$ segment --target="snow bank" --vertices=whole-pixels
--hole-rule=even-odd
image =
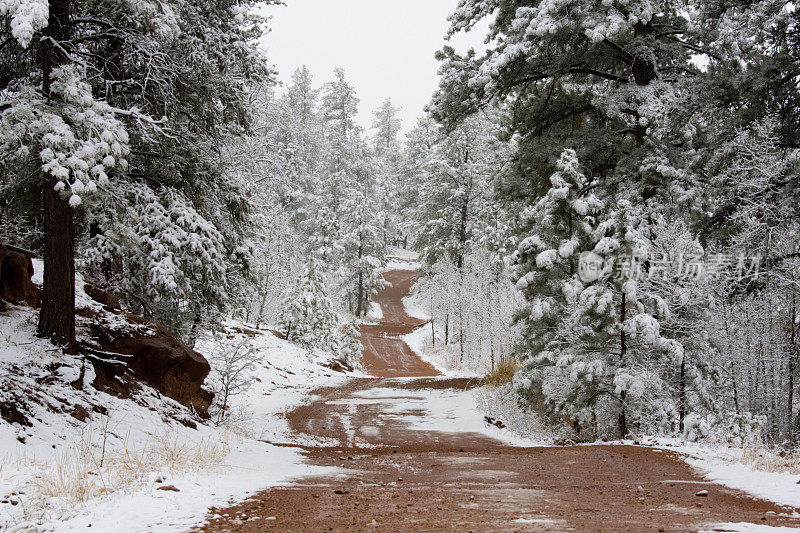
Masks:
[[[536,434],[528,439],[506,428],[499,428],[485,420],[485,410],[480,407],[481,389],[435,389],[413,390],[389,387],[368,389],[356,394],[355,397],[365,402],[381,404],[382,417],[395,419],[400,421],[412,430],[427,432],[462,433],[472,433],[481,434],[512,446],[536,446],[545,445],[547,441],[545,436]],[[398,378],[390,381],[401,383],[414,378]]]
[[[742,449],[717,449],[695,446],[681,446],[674,449],[687,455],[685,461],[707,479],[726,486],[781,505],[795,507],[800,507],[800,476],[796,474],[776,472],[756,471],[749,465],[737,461]]]
[[[369,310],[367,316],[367,320],[373,320],[378,321],[383,319],[383,314],[381,306],[375,302],[371,301]]]
[[[774,502],[779,505],[800,509],[800,474],[759,470],[742,461],[744,454],[743,448],[711,443],[688,443],[680,439],[661,437],[644,437],[640,442],[644,445],[680,453],[686,462],[701,476],[709,481],[749,494],[754,497]],[[741,529],[731,529],[737,531]]]

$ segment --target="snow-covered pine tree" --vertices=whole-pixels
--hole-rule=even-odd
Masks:
[[[324,270],[317,257],[312,254],[308,259],[303,270],[298,276],[292,288],[288,291],[283,299],[280,326],[283,330],[287,339],[310,349],[331,349],[336,347],[336,329],[339,323],[339,317],[327,292]]]
[[[44,230],[43,252],[45,268],[42,302],[38,332],[56,342],[75,350],[74,285],[75,232],[73,210],[82,204],[84,194],[90,194],[108,183],[108,174],[117,169],[126,170],[129,150],[129,136],[121,117],[139,115],[135,109],[117,109],[93,93],[89,80],[90,73],[84,60],[68,52],[75,36],[71,1],[42,1],[0,2],[0,15],[9,19],[0,32],[4,45],[17,60],[0,80],[0,160],[11,179],[19,179],[14,167],[38,166],[39,185],[33,190],[43,190]]]
[[[715,350],[710,339],[710,328],[713,320],[711,310],[714,298],[712,286],[713,281],[709,277],[708,264],[713,264],[713,260],[705,251],[696,238],[692,236],[686,224],[680,221],[669,221],[661,215],[650,228],[649,243],[650,249],[644,286],[645,290],[661,298],[669,313],[663,313],[659,320],[663,335],[680,343],[679,352],[673,352],[663,361],[664,365],[658,369],[671,393],[677,409],[677,431],[684,434],[686,417],[694,413],[700,416],[717,412],[719,403],[713,399],[713,388],[719,377],[719,371],[713,363]],[[711,271],[712,278],[717,275]]]
[[[419,249],[426,264],[432,265],[446,252],[454,258],[459,268],[463,265],[464,256],[481,237],[480,232],[485,226],[479,223],[488,206],[492,191],[492,184],[505,165],[506,146],[497,138],[497,128],[488,115],[477,115],[468,118],[450,133],[440,129],[430,151],[422,151],[424,172],[418,176],[419,199],[413,216],[416,223],[416,237],[415,246]]]
[[[567,309],[566,319],[561,326],[569,342],[556,352],[554,362],[565,390],[560,393],[561,398],[550,398],[557,409],[584,425],[594,423],[601,434],[615,430],[618,436],[626,438],[634,428],[648,432],[669,429],[677,414],[675,399],[663,373],[656,370],[665,368],[665,360],[678,361],[683,353],[680,343],[662,336],[659,318],[668,318],[670,311],[664,299],[650,290],[645,280],[643,266],[650,258],[649,227],[641,212],[626,200],[620,200],[616,207],[600,214],[595,233],[594,253],[601,257],[606,267],[599,278],[586,285]]]
[[[374,112],[372,144],[374,155],[375,177],[377,191],[376,200],[376,207],[381,217],[383,243],[387,246],[391,241],[398,242],[405,240],[400,238],[402,222],[404,218],[404,214],[401,203],[396,200],[402,195],[402,153],[398,137],[402,123],[399,117],[400,108],[395,108],[390,99],[386,99],[379,109]]]
[[[556,170],[550,178],[551,187],[544,197],[523,213],[524,237],[511,257],[511,268],[517,285],[529,303],[516,317],[523,327],[522,357],[526,367],[523,373],[529,386],[528,394],[543,401],[553,410],[561,412],[564,408],[559,403],[559,391],[551,392],[548,373],[558,369],[557,362],[562,351],[570,346],[572,340],[561,327],[569,307],[575,303],[584,286],[579,275],[578,254],[593,248],[597,212],[603,206],[592,191],[591,182],[581,171],[575,150],[565,149],[556,163]]]
[[[343,362],[346,367],[353,369],[360,369],[362,366],[362,358],[363,346],[360,340],[361,336],[358,319],[355,319],[348,322],[341,330],[338,337],[338,346],[335,350],[337,357]]]
[[[5,44],[0,81],[2,120],[3,171],[15,182],[29,181],[30,169],[39,169],[43,187],[25,187],[29,191],[44,191],[44,215],[48,220],[43,248],[46,264],[44,304],[40,316],[40,333],[69,344],[73,333],[75,235],[78,248],[93,249],[100,232],[107,241],[131,235],[130,228],[139,221],[130,218],[141,206],[134,205],[140,190],[148,187],[160,201],[178,198],[212,226],[229,229],[225,243],[228,262],[236,271],[246,260],[239,237],[249,208],[238,182],[224,178],[219,150],[223,137],[240,133],[247,128],[246,84],[270,79],[270,69],[253,44],[260,33],[260,19],[237,2],[218,2],[212,6],[198,3],[148,0],[112,4],[63,0],[46,1],[0,2],[0,37]],[[129,293],[121,289],[132,264],[125,262],[140,251],[136,239],[122,239],[105,248],[123,251],[114,257],[105,257],[88,275],[119,295],[131,311],[147,313],[143,302],[153,299],[144,285]],[[180,304],[194,308],[195,317],[205,304],[224,308],[224,301],[206,302],[200,294]],[[80,204],[85,211],[78,221],[88,223],[73,226],[73,211]],[[178,203],[161,205],[166,211],[179,208]],[[21,126],[29,132],[20,137]],[[88,232],[87,246],[81,240]]]

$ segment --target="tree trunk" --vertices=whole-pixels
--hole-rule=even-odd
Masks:
[[[679,383],[679,432],[683,435],[684,427],[684,423],[686,411],[686,385],[685,360],[686,356],[684,347],[680,366]]]
[[[364,239],[363,232],[359,232],[358,262],[358,274],[357,297],[356,317],[361,317],[362,315],[366,315],[366,305],[364,291],[363,269],[362,260],[364,253]],[[362,220],[360,224],[364,224]]]
[[[189,334],[187,341],[187,345],[189,348],[194,349],[200,333],[200,328],[202,321],[202,315],[201,311],[197,311],[194,318]]]
[[[625,400],[626,400],[626,391],[623,390],[620,395],[620,411],[618,420],[620,435],[622,439],[626,438],[628,434]],[[624,367],[624,360],[627,348],[626,343],[626,336],[623,328],[621,327],[620,336],[620,367]],[[621,300],[621,311],[620,318],[621,326],[626,317],[626,296],[623,292]]]
[[[790,345],[788,363],[788,371],[787,418],[787,435],[791,444],[793,444],[796,438],[793,421],[794,376],[797,352],[797,328],[795,318],[797,316],[796,303],[796,296],[794,291],[792,291],[792,299],[791,314],[789,318],[790,328]]]
[[[54,188],[58,181],[46,173],[43,177],[44,185],[43,197],[44,211],[44,271],[42,303],[38,327],[39,335],[49,338],[55,343],[66,345],[68,353],[76,352],[75,333],[75,310],[74,221],[72,209],[64,198]],[[42,91],[45,96],[50,97],[51,74],[53,69],[67,61],[58,45],[69,37],[70,0],[50,0],[48,25],[43,31],[45,38],[40,41],[37,58],[42,74]]]
[[[366,314],[366,304],[364,294],[363,271],[359,268],[358,277],[358,287],[357,302],[356,317],[360,317]]]
[[[457,258],[457,267],[460,273],[463,269],[465,246],[466,248],[467,234],[468,206],[468,199],[465,199],[461,207],[460,213],[459,234],[459,250]]]
[[[69,353],[75,353],[75,297],[74,232],[73,211],[66,201],[54,187],[57,181],[49,176],[44,185],[44,278],[41,310],[38,327],[39,335],[49,338],[56,344],[66,345]]]

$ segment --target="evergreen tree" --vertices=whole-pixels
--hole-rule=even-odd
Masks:
[[[315,256],[311,255],[306,263],[305,267],[296,280],[292,288],[287,293],[283,300],[280,324],[285,333],[286,339],[297,343],[310,349],[330,349],[335,347],[336,331],[339,322],[339,318],[328,295],[323,269]]]
[[[360,340],[361,334],[359,329],[358,320],[348,322],[343,328],[339,336],[339,345],[336,351],[338,358],[343,362],[345,366],[354,369],[360,369],[362,366],[362,358],[363,346]]]
[[[480,240],[493,186],[493,181],[504,166],[504,146],[496,137],[496,127],[488,118],[476,116],[467,119],[452,132],[441,132],[429,151],[422,152],[424,170],[419,177],[419,198],[414,217],[417,222],[415,245],[421,250],[425,263],[433,265],[443,253],[448,253],[454,258],[459,269],[463,266],[464,255]]]

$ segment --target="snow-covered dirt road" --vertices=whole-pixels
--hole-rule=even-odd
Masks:
[[[380,306],[382,317],[376,324],[363,324],[361,327],[363,350],[363,364],[368,373],[374,376],[385,377],[415,377],[434,376],[440,374],[432,365],[420,359],[400,337],[412,333],[415,329],[424,325],[425,321],[407,315],[401,299],[409,294],[411,286],[415,283],[417,275],[414,270],[392,270],[384,273],[384,278],[392,285],[378,292],[374,299]]]
[[[377,297],[384,315],[379,325],[365,333],[366,367],[377,377],[352,379],[340,386],[318,389],[309,402],[286,415],[291,430],[307,443],[317,441],[319,445],[305,445],[306,460],[315,465],[339,467],[338,473],[269,489],[234,507],[213,510],[202,531],[668,531],[740,531],[719,524],[741,523],[780,527],[800,527],[800,514],[702,480],[677,453],[647,447],[614,445],[554,447],[513,445],[506,431],[485,422],[473,403],[475,380],[439,377],[405,345],[376,342],[377,338],[389,340],[415,325],[402,308],[401,300],[413,280],[413,271],[392,271],[386,277],[399,282]],[[407,371],[413,378],[397,378]]]

